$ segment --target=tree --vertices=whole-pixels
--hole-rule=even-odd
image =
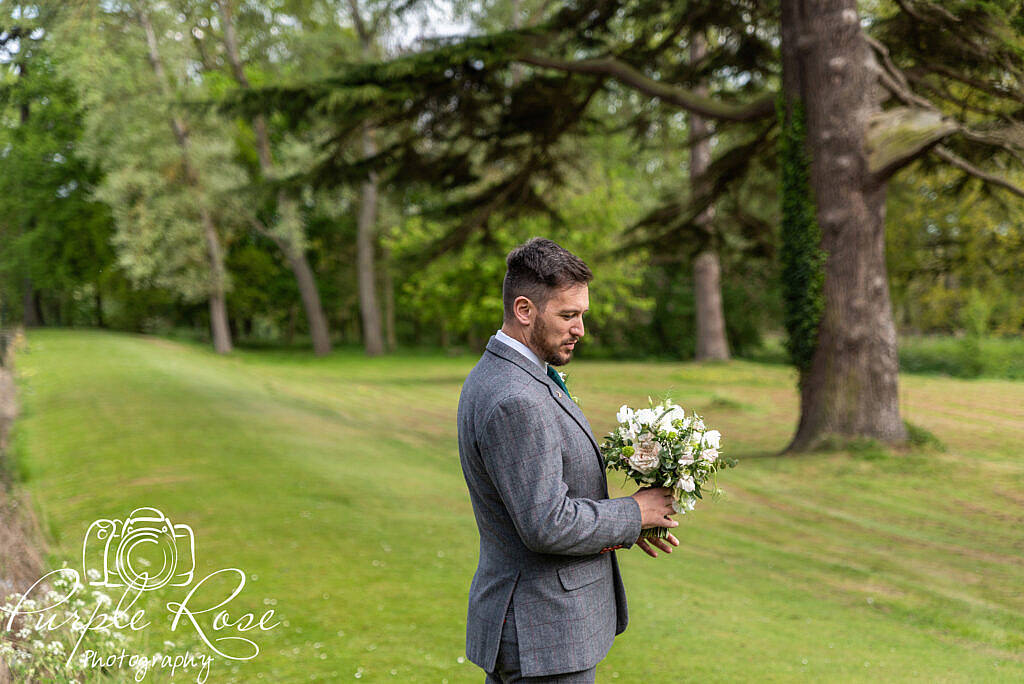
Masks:
[[[118,264],[137,288],[164,287],[185,302],[206,302],[214,350],[223,354],[233,348],[225,300],[230,283],[224,263],[224,244],[242,212],[237,192],[244,176],[231,159],[230,138],[216,117],[195,112],[187,114],[178,101],[179,93],[201,88],[184,35],[175,25],[164,4],[141,1],[104,5],[98,10],[71,5],[54,29],[53,49],[60,49],[65,70],[74,74],[87,112],[83,149],[105,172],[95,196],[111,208],[117,225],[113,240]]]
[[[729,354],[721,292],[721,268],[717,250],[709,246],[698,254],[693,264],[697,337],[696,360],[728,360]],[[696,197],[707,193],[702,186],[711,158],[710,129],[704,119],[698,114],[690,113],[690,163],[691,195]],[[706,39],[701,33],[694,33],[690,46],[690,60],[698,64],[707,54]],[[698,229],[708,231],[715,211],[714,205],[710,205],[696,217],[695,223]],[[707,95],[707,88],[702,83],[694,91],[700,95]]]
[[[269,238],[279,248],[295,278],[310,330],[314,351],[318,355],[327,355],[331,348],[330,335],[327,320],[324,314],[314,273],[306,254],[306,239],[304,227],[299,221],[279,220],[269,227],[253,213],[251,219],[252,224],[259,233]],[[231,0],[221,0],[217,5],[221,22],[221,35],[231,73],[238,85],[245,89],[252,88],[240,54]],[[275,175],[275,166],[266,117],[257,113],[252,119],[252,127],[255,135],[260,172],[264,179],[273,179]],[[294,201],[283,193],[279,193],[277,199],[279,217],[296,217],[299,213]]]
[[[212,213],[200,188],[202,181],[199,170],[193,162],[190,136],[183,119],[180,115],[172,113],[169,117],[169,122],[181,153],[183,180],[186,186],[192,190],[204,236],[209,269],[209,296],[210,319],[214,349],[221,354],[229,353],[232,348],[226,305],[226,274],[220,236],[214,223]],[[160,52],[158,39],[145,3],[140,3],[134,10],[138,21],[144,32],[148,53],[148,57],[161,93],[166,100],[172,100],[172,92]]]
[[[688,223],[749,170],[756,155],[774,154],[776,84],[781,71],[785,112],[800,102],[806,112],[812,198],[827,260],[823,273],[824,313],[814,334],[812,363],[801,371],[801,419],[791,450],[812,448],[831,435],[873,437],[898,444],[907,436],[899,416],[896,342],[884,262],[884,198],[887,179],[908,164],[930,153],[966,172],[1021,195],[1022,190],[951,148],[968,141],[971,154],[1017,162],[1020,147],[1021,7],[1009,2],[988,2],[982,12],[967,4],[950,11],[930,2],[898,1],[899,8],[879,8],[865,32],[854,0],[783,1],[780,14],[758,3],[650,2],[624,3],[595,0],[566,7],[538,27],[444,42],[430,51],[381,64],[352,66],[317,84],[272,88],[248,100],[248,106],[279,108],[297,114],[299,108],[328,107],[339,117],[338,140],[370,122],[381,126],[414,120],[416,135],[366,159],[354,168],[416,179],[429,169],[440,188],[472,189],[449,207],[463,217],[433,250],[440,253],[487,231],[487,219],[499,210],[548,210],[540,184],[561,182],[558,140],[595,129],[588,105],[614,81],[658,103],[754,131],[711,162],[706,175],[710,191],[690,201]],[[714,74],[706,97],[693,86],[699,73],[681,51],[700,32],[721,36],[705,59]],[[896,53],[881,40],[917,31],[913,40],[899,39]],[[509,76],[516,64],[533,67],[519,79]],[[772,44],[781,33],[781,60]],[[900,69],[893,57],[915,62]],[[958,60],[970,65],[967,70],[950,65]]]
[[[83,128],[83,113],[72,82],[61,76],[45,44],[49,17],[21,6],[11,13],[16,21],[9,30],[0,26],[0,61],[13,69],[14,78],[0,82],[0,155],[5,173],[0,174],[0,269],[4,282],[23,286],[22,321],[29,326],[43,324],[45,304],[56,310],[55,323],[66,325],[82,321],[73,309],[75,300],[86,300],[88,322],[103,326],[103,271],[111,266],[113,255],[109,243],[111,220],[107,208],[90,197],[94,186],[99,180],[99,170],[82,157],[80,145]],[[0,291],[0,297],[5,298],[15,293]]]

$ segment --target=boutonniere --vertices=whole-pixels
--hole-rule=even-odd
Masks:
[[[568,374],[560,371],[556,371],[561,379],[563,384],[567,387]],[[569,393],[569,397],[572,401],[578,405],[580,405],[580,401],[578,396]]]

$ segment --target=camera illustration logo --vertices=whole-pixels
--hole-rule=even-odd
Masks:
[[[90,585],[115,588],[126,586],[139,591],[150,591],[166,586],[187,586],[192,582],[195,567],[194,536],[190,526],[183,524],[173,524],[163,512],[155,508],[143,507],[135,510],[124,520],[98,519],[90,525],[83,543],[83,576]]]

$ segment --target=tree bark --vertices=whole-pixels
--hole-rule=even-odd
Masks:
[[[180,149],[186,181],[193,192],[198,207],[206,245],[208,263],[210,271],[209,295],[210,322],[214,348],[217,353],[226,354],[232,350],[232,345],[226,306],[226,274],[220,240],[214,221],[198,190],[201,182],[198,171],[194,166],[191,159],[189,135],[183,120],[176,115],[170,115],[170,125]],[[159,47],[154,29],[146,11],[140,8],[137,15],[146,36],[149,60],[164,97],[169,100],[172,95],[159,51]]]
[[[316,280],[304,249],[289,237],[279,236],[273,240],[282,249],[297,284],[310,331],[314,352],[319,357],[331,352],[330,330],[323,309]],[[225,50],[236,82],[245,89],[249,89],[251,85],[245,73],[238,48],[229,0],[223,0],[219,5],[223,26]],[[257,149],[261,173],[266,177],[270,176],[273,169],[273,160],[266,120],[261,113],[254,117],[252,122],[257,144]],[[278,197],[279,204],[291,201],[282,195]]]
[[[364,345],[367,355],[374,356],[380,355],[384,352],[381,314],[376,292],[375,263],[375,238],[378,204],[378,177],[372,172],[361,188],[361,201],[357,227],[357,263],[359,296]],[[372,129],[366,128],[363,133],[363,143],[364,153],[367,157],[376,153]]]
[[[696,305],[696,361],[712,360],[726,360],[730,358],[724,318],[719,259],[717,251],[707,250],[698,255],[694,263],[694,278]]]
[[[101,288],[99,279],[97,279],[95,283],[95,295],[94,299],[95,311],[97,322],[97,327],[102,328],[106,328],[106,325],[103,313],[103,304]]]
[[[812,450],[830,436],[875,438],[890,443],[905,442],[907,435],[899,414],[897,341],[890,300],[884,254],[885,182],[878,183],[870,173],[867,142],[869,120],[880,108],[874,75],[867,67],[867,46],[862,37],[856,0],[782,0],[783,81],[787,107],[801,101],[806,111],[808,155],[811,161],[810,178],[825,253],[824,312],[819,326],[818,341],[810,366],[800,377],[801,417],[788,451]]]
[[[305,312],[313,344],[314,352],[317,356],[323,356],[330,353],[331,349],[330,335],[327,320],[324,314],[315,277],[304,250],[291,247],[285,254],[296,281]]]
[[[39,302],[37,292],[34,287],[31,278],[25,278],[23,286],[24,290],[23,305],[23,322],[26,327],[38,327],[44,325],[44,321]]]
[[[211,269],[211,289],[209,297],[209,306],[214,350],[221,355],[232,351],[232,344],[226,305],[225,284],[225,272],[219,237],[212,218],[208,210],[200,204],[200,214],[205,236]]]
[[[384,304],[384,328],[387,351],[392,352],[397,351],[397,340],[395,306],[394,279],[391,269],[391,261],[390,248],[383,246],[381,257]]]
[[[697,256],[694,263],[694,289],[696,304],[696,360],[729,360],[729,352],[722,301],[719,257],[711,242],[708,247]],[[689,134],[691,145],[689,172],[692,196],[698,196],[706,192],[704,176],[710,164],[711,153],[708,122],[698,114],[691,112]],[[707,48],[703,34],[696,32],[693,37],[690,48],[690,61],[695,64],[705,57]],[[696,224],[710,236],[712,231],[711,223],[714,217],[714,208],[712,204],[696,218]],[[694,90],[698,95],[707,97],[708,91],[706,84],[699,84]]]

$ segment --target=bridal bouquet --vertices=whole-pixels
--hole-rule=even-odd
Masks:
[[[708,479],[724,467],[735,467],[735,459],[722,459],[720,452],[721,435],[718,430],[707,430],[703,419],[695,413],[687,417],[683,408],[666,399],[665,403],[635,410],[623,404],[617,414],[618,428],[606,436],[601,451],[609,469],[623,471],[640,486],[657,486],[672,487],[674,496],[673,507],[678,514],[694,509],[697,499],[702,499],[702,490],[709,491]],[[658,527],[642,530],[641,538],[666,537],[667,528]],[[715,486],[710,486],[710,492],[717,495],[723,492]]]

